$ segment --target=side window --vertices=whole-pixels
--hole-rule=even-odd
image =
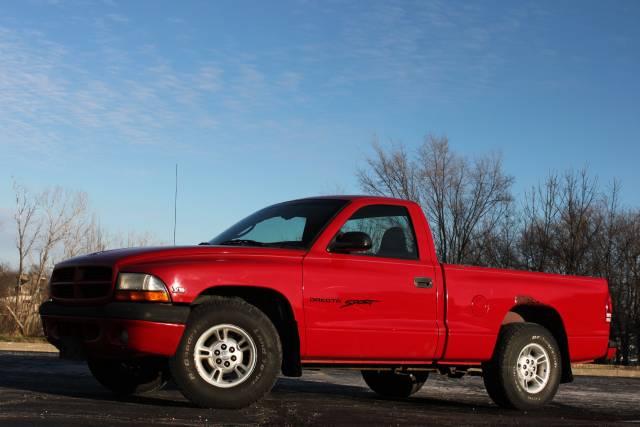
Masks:
[[[371,205],[362,208],[355,212],[351,218],[344,224],[339,233],[358,231],[368,234],[372,241],[372,247],[369,251],[358,253],[362,255],[406,259],[418,259],[418,254],[414,230],[407,209],[401,206],[387,205]]]

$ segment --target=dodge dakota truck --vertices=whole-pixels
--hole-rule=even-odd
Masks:
[[[488,395],[499,406],[524,410],[537,408],[554,398],[560,383],[572,381],[571,362],[593,361],[610,353],[609,334],[612,309],[607,282],[602,279],[443,264],[438,261],[428,223],[419,204],[404,200],[363,196],[335,196],[294,200],[258,210],[209,241],[193,246],[110,250],[70,259],[56,265],[50,278],[50,298],[39,307],[46,338],[60,350],[61,357],[86,359],[90,370],[98,382],[119,395],[155,390],[172,378],[183,394],[197,406],[234,409],[250,405],[269,392],[279,375],[300,376],[304,368],[338,367],[361,370],[364,381],[376,394],[400,399],[419,391],[431,372],[450,375],[482,374]]]

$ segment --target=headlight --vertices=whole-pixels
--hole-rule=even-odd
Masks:
[[[117,280],[115,298],[116,300],[125,301],[141,301],[164,302],[170,302],[170,298],[165,284],[158,278],[152,275],[139,273],[120,273]]]

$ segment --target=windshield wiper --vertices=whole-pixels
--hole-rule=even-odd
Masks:
[[[265,246],[265,244],[264,243],[253,240],[243,239],[233,239],[225,241],[217,244],[220,245],[228,245],[249,246]]]

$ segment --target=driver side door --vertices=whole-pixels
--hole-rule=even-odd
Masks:
[[[435,277],[434,266],[421,259],[411,215],[404,205],[380,205],[361,206],[342,224],[337,234],[353,231],[368,233],[372,241],[371,250],[358,253],[337,253],[326,250],[310,252],[305,258],[303,266],[304,300],[307,342],[305,359],[316,361],[367,361],[384,360],[407,361],[427,361],[434,357],[438,340],[437,299],[436,288],[430,280]]]

